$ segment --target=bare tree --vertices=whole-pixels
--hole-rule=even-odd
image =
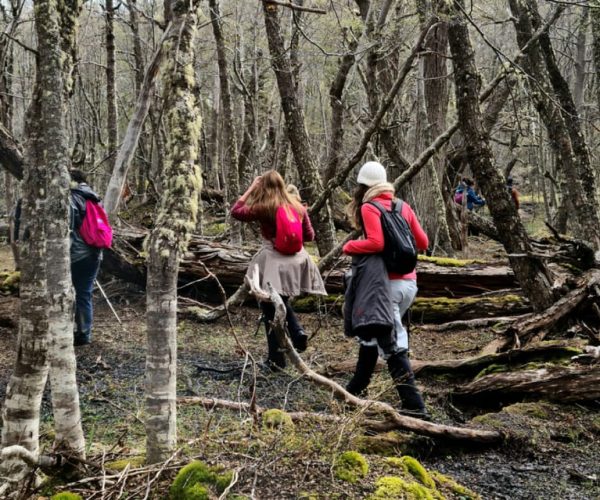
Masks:
[[[237,143],[232,98],[230,88],[230,80],[228,64],[226,54],[225,41],[222,29],[221,17],[218,0],[209,0],[209,6],[212,26],[216,45],[220,87],[220,94],[222,107],[223,129],[223,139],[225,146],[227,181],[225,188],[227,201],[231,206],[239,196],[239,176]],[[236,244],[241,243],[242,235],[241,222],[229,217],[231,243]]]
[[[504,187],[504,179],[494,164],[492,154],[484,127],[478,97],[480,76],[475,65],[474,53],[463,11],[465,3],[461,0],[457,0],[451,10],[448,35],[454,70],[455,90],[459,122],[467,148],[466,152],[472,171],[488,202],[493,219],[516,276],[535,310],[542,310],[552,305],[553,299],[551,275],[544,262],[532,254],[531,244],[508,192]]]
[[[322,181],[311,149],[308,135],[306,130],[303,111],[300,105],[296,85],[294,81],[290,59],[285,50],[278,14],[278,9],[276,5],[263,2],[263,7],[267,37],[271,56],[272,66],[276,76],[282,107],[285,117],[287,133],[294,158],[308,202],[312,204],[323,189]],[[317,244],[321,255],[327,254],[335,245],[335,235],[330,208],[327,203],[314,215],[317,238]]]

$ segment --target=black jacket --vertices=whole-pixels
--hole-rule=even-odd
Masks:
[[[394,317],[391,296],[390,282],[383,258],[380,254],[353,256],[351,275],[346,278],[346,285],[344,309],[344,328],[346,336],[356,336],[367,339],[380,335],[390,333],[394,327]]]

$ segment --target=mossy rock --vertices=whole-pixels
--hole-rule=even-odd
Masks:
[[[62,492],[54,495],[49,499],[52,500],[83,500],[83,499],[80,494],[69,492]]]
[[[376,491],[367,498],[370,500],[442,500],[444,497],[435,490],[431,490],[416,482],[407,481],[401,477],[391,476],[384,476],[377,480],[376,485]]]
[[[117,471],[121,471],[125,469],[129,465],[130,468],[134,468],[141,467],[145,462],[146,457],[142,455],[143,456],[134,456],[121,459],[105,463],[106,468],[111,469]]]
[[[516,403],[502,409],[504,412],[512,415],[523,415],[543,420],[546,420],[550,418],[553,412],[552,405],[547,403],[533,402],[524,402],[522,403]]]
[[[360,479],[364,478],[368,474],[369,466],[367,461],[362,454],[355,451],[347,451],[338,456],[334,465],[335,478],[352,483],[356,483]]]
[[[218,494],[221,494],[231,482],[233,476],[231,472],[223,472],[221,468],[209,466],[203,462],[199,461],[194,461],[185,466],[179,471],[172,484],[170,490],[170,498],[173,500],[208,500],[214,495],[213,490]]]
[[[455,495],[465,500],[481,500],[481,496],[464,486],[456,482],[455,480],[436,471],[431,472],[431,476],[437,484],[439,489],[444,491],[448,490]]]
[[[289,414],[281,410],[277,409],[269,409],[264,412],[262,416],[262,421],[263,429],[268,430],[283,430],[289,432],[294,432],[295,426]]]

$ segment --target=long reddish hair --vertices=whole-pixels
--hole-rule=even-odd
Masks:
[[[303,216],[304,210],[302,205],[298,199],[288,193],[285,182],[281,175],[276,170],[270,170],[261,176],[261,181],[249,195],[246,203],[257,216],[274,221],[277,209],[281,206],[289,206],[293,208],[301,218]]]

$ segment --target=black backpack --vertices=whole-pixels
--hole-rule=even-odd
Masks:
[[[367,202],[376,207],[381,213],[381,220],[384,236],[384,249],[382,255],[389,273],[406,274],[411,273],[415,269],[417,261],[417,252],[415,240],[409,225],[401,214],[403,202],[400,200],[392,200],[391,211],[387,211],[381,204],[375,201]]]

